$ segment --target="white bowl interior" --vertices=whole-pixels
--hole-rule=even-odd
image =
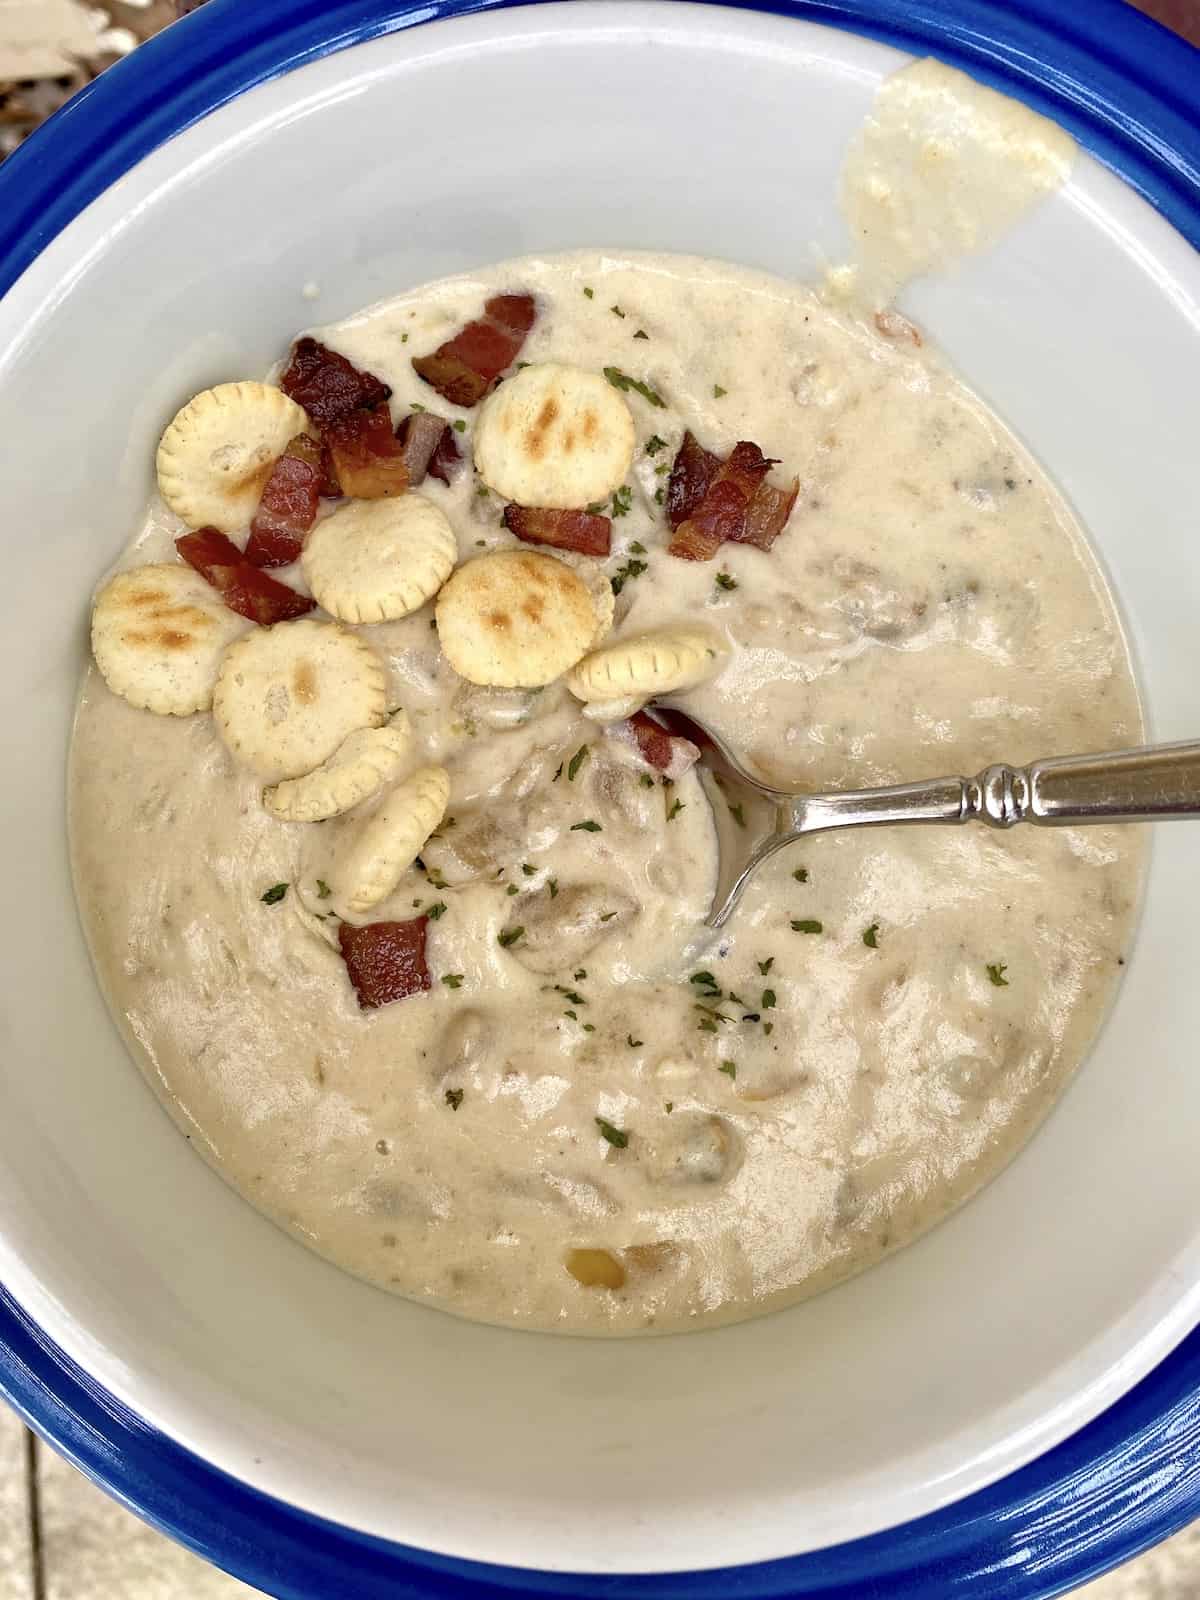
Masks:
[[[1149,1369],[1197,1317],[1200,1234],[1194,1131],[1200,1120],[1193,912],[1200,834],[1181,825],[1157,839],[1141,941],[1101,1044],[1045,1128],[999,1182],[916,1247],[822,1299],[756,1323],[682,1338],[612,1343],[556,1339],[471,1326],[385,1296],[326,1265],[255,1214],[189,1151],[126,1056],[95,986],[72,908],[64,835],[64,763],[92,584],[139,516],[162,419],[200,386],[267,368],[297,329],[429,278],[505,256],[591,244],[693,251],[805,276],[846,248],[833,197],[842,148],[898,54],[849,34],[737,10],[610,1],[504,12],[423,27],[334,56],[242,97],[149,158],[73,223],[0,305],[0,430],[6,457],[0,692],[9,777],[0,796],[6,850],[0,1132],[0,1276],[55,1340],[141,1415],[218,1465],[272,1494],[354,1526],[448,1553],[561,1569],[652,1571],[779,1557],[888,1526],[978,1488],[1069,1433]],[[914,293],[911,303],[965,374],[1034,447],[1083,514],[1127,608],[1159,737],[1200,733],[1194,662],[1200,550],[1195,538],[1195,374],[1200,368],[1200,267],[1182,241],[1121,183],[1084,158],[1070,184],[986,259]]]

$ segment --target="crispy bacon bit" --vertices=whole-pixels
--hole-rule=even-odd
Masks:
[[[425,950],[428,916],[420,916],[406,921],[385,921],[358,927],[342,922],[338,929],[341,952],[361,1009],[374,1009],[431,988],[431,978],[426,961]]]
[[[611,546],[611,519],[584,511],[529,508],[511,504],[506,507],[503,518],[505,526],[524,542],[571,550],[592,557],[608,557]]]
[[[740,538],[745,529],[748,508],[771,466],[777,463],[764,456],[758,446],[748,441],[742,441],[737,444],[712,481],[698,506],[678,527],[669,548],[670,553],[688,560],[709,560],[725,540]]]
[[[909,343],[918,348],[923,344],[922,334],[913,323],[893,309],[884,309],[876,312],[874,316],[875,325],[879,333],[885,337]]]
[[[720,457],[704,449],[689,430],[685,432],[672,468],[667,491],[666,506],[669,525],[674,531],[697,510],[707,493],[721,466]]]
[[[673,780],[677,780],[699,760],[701,750],[690,740],[671,733],[644,712],[636,712],[622,727],[627,728],[646,764]]]
[[[794,479],[789,491],[780,490],[765,481],[760,484],[747,510],[744,527],[730,536],[733,540],[750,544],[764,551],[769,551],[788,520],[799,494],[799,479]]]
[[[403,448],[394,435],[388,411],[384,408],[376,411],[357,410],[330,423],[325,432],[335,472],[343,493],[353,498],[372,499],[398,495],[408,488],[410,481]]]
[[[451,428],[446,427],[435,449],[428,466],[428,474],[438,479],[448,486],[462,459]]]
[[[499,295],[485,302],[483,318],[473,320],[431,354],[412,360],[415,371],[446,400],[463,407],[470,407],[478,402],[495,379],[513,363],[536,316],[536,307],[532,295]]]
[[[415,410],[402,421],[396,431],[396,437],[402,448],[405,465],[409,475],[409,485],[415,487],[425,479],[444,435],[452,431],[445,419],[433,413]]]
[[[261,625],[270,625],[303,615],[314,608],[315,602],[280,582],[250,563],[226,535],[210,526],[177,538],[175,542],[180,555],[221,593],[224,603],[233,611]]]
[[[322,442],[320,464],[321,480],[319,486],[319,495],[324,498],[341,498],[342,492],[328,444]]]
[[[266,568],[288,565],[299,558],[304,535],[312,526],[318,509],[322,476],[322,446],[309,435],[301,434],[295,437],[275,463],[264,489],[245,550],[245,558],[255,566]]]
[[[287,366],[280,379],[280,389],[303,407],[311,419],[322,427],[359,408],[373,409],[383,404],[392,395],[390,387],[374,376],[355,367],[349,360],[310,337],[303,337],[295,343]]]

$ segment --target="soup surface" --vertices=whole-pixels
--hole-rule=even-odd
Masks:
[[[73,749],[71,809],[77,888],[101,980],[149,1078],[196,1148],[255,1205],[323,1255],[381,1287],[487,1321],[595,1334],[680,1329],[769,1310],[859,1271],[929,1228],[1005,1165],[1055,1100],[1100,1023],[1130,938],[1141,854],[1136,834],[1121,830],[892,829],[813,837],[774,858],[719,936],[702,926],[715,880],[714,822],[694,769],[665,782],[619,724],[591,721],[561,679],[536,690],[478,687],[451,669],[428,604],[400,620],[352,627],[386,665],[389,704],[411,720],[414,765],[436,763],[450,775],[447,817],[389,896],[363,917],[345,904],[344,855],[380,797],[326,822],[281,822],[262,806],[263,779],[235,762],[208,715],[155,716],[112,694],[93,666],[84,688]],[[520,358],[622,374],[636,438],[631,470],[610,506],[616,639],[699,621],[725,650],[719,673],[680,697],[767,778],[811,790],[885,783],[1138,742],[1142,725],[1127,651],[1103,578],[1067,508],[1026,451],[900,320],[875,321],[797,285],[712,260],[590,252],[521,261],[421,288],[318,333],[325,344],[390,384],[393,421],[426,404],[463,423],[459,471],[418,491],[448,515],[462,561],[517,543],[470,459],[477,412],[442,403],[411,366],[501,292],[532,293],[539,311]],[[800,489],[789,523],[769,551],[727,542],[710,561],[669,555],[663,491],[685,428],[717,454],[752,439]],[[430,989],[376,1010],[361,1010],[337,944],[337,926],[426,915]],[[171,561],[184,524],[156,500],[119,566]],[[306,593],[299,565],[277,575]]]

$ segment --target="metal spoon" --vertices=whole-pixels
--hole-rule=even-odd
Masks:
[[[1037,761],[1024,768],[993,764],[973,778],[947,777],[885,787],[817,794],[778,790],[748,773],[722,739],[694,719],[667,705],[653,704],[646,708],[662,725],[693,740],[703,752],[698,772],[712,807],[719,846],[718,880],[706,924],[717,929],[727,922],[752,875],[769,857],[797,840],[828,829],[894,824],[983,822],[1002,829],[1023,821],[1048,826],[1194,818],[1200,816],[1200,742],[1185,742]]]

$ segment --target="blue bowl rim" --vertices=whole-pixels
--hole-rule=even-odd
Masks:
[[[621,1592],[651,1600],[798,1595],[857,1600],[867,1593],[919,1597],[969,1594],[972,1600],[1043,1600],[1088,1580],[1176,1530],[1200,1512],[1200,1330],[1196,1330],[1141,1383],[1089,1425],[1025,1468],[945,1509],[879,1534],[797,1557],[733,1568],[631,1577],[551,1573],[453,1559],[369,1536],[293,1508],[228,1476],[158,1432],[94,1382],[0,1288],[0,1391],[57,1450],[145,1520],[229,1572],[282,1600],[306,1600],[352,1592],[358,1600],[498,1594],[592,1597]],[[933,53],[1051,115],[1163,214],[1192,245],[1200,246],[1200,54],[1119,0],[1093,0],[1066,16],[1060,0],[704,0],[843,27],[918,54]],[[0,168],[0,294],[80,211],[157,146],[248,88],[347,46],[433,20],[545,0],[254,0],[210,0],[208,5],[159,36],[83,91]]]

